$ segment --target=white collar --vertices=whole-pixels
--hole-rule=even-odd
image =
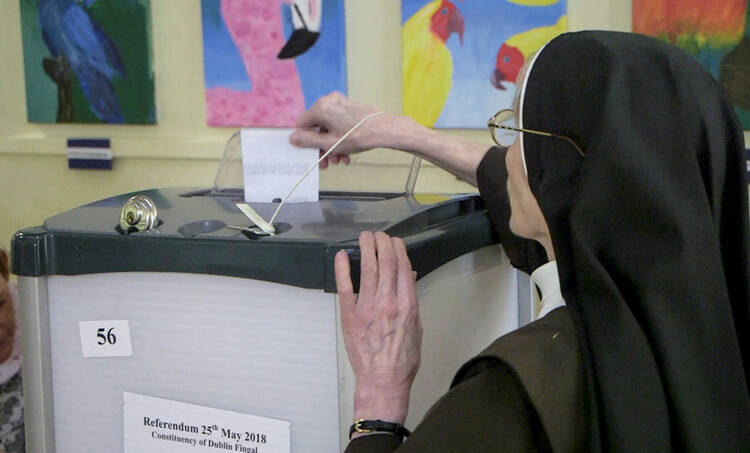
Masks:
[[[541,299],[535,319],[539,319],[558,307],[564,306],[565,302],[562,296],[556,262],[557,261],[553,260],[537,268],[531,275],[531,279],[539,288],[541,292]]]

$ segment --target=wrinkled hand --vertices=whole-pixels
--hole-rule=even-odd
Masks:
[[[387,234],[380,232],[373,234],[367,231],[360,234],[361,264],[360,291],[358,297],[353,293],[348,256],[345,251],[340,251],[335,258],[335,272],[340,303],[343,337],[356,380],[354,419],[380,419],[404,424],[408,409],[410,390],[420,364],[422,333],[413,273],[404,242],[399,238],[390,238]]]
[[[300,147],[321,149],[321,155],[363,118],[370,114],[378,111],[373,107],[353,101],[340,93],[334,92],[320,99],[306,112],[299,118],[296,125],[299,129],[292,134],[290,138],[291,143]],[[320,164],[321,168],[327,168],[329,164],[350,163],[350,154],[367,150],[377,146],[378,130],[383,123],[388,121],[385,114],[371,119],[360,127],[343,142]]]

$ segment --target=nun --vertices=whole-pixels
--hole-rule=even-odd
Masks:
[[[328,165],[348,161],[346,154],[384,145],[424,157],[479,187],[512,264],[532,274],[544,301],[535,321],[497,340],[458,370],[451,387],[411,432],[404,425],[410,388],[419,366],[421,327],[411,269],[402,240],[380,233],[362,232],[361,293],[353,295],[346,252],[335,257],[346,348],[357,378],[354,422],[347,452],[646,451],[750,451],[750,289],[748,199],[742,132],[732,107],[714,79],[690,56],[661,41],[633,34],[596,31],[563,34],[545,45],[519,77],[519,96],[513,111],[498,112],[488,123],[498,146],[491,149],[425,129],[404,117],[383,114],[352,135],[348,145],[329,157]],[[293,144],[325,148],[372,108],[335,94],[322,100],[300,118],[299,126],[319,126],[319,130],[299,130],[291,138]]]

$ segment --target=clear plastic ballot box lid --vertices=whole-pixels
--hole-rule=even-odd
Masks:
[[[92,203],[57,215],[46,220],[43,225],[20,230],[12,240],[12,271],[20,276],[71,275],[118,272],[181,272],[240,277],[336,292],[332,260],[339,250],[346,249],[351,257],[353,278],[357,286],[359,260],[358,235],[362,230],[382,231],[405,240],[413,267],[421,277],[458,256],[498,242],[481,198],[473,194],[463,195],[411,194],[419,165],[412,166],[404,193],[320,192],[320,201],[285,204],[274,221],[278,235],[262,237],[230,227],[252,227],[250,220],[235,206],[243,200],[241,155],[238,133],[228,143],[212,189],[188,188],[163,188],[124,194]],[[124,204],[135,195],[144,195],[154,202],[157,213],[153,228],[147,231],[124,231],[119,224]],[[272,216],[279,203],[251,203],[252,207],[267,220]]]

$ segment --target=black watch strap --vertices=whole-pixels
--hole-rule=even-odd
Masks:
[[[349,439],[356,432],[366,433],[377,432],[387,432],[401,438],[407,437],[412,433],[402,425],[397,423],[388,422],[380,420],[371,420],[359,419],[350,427],[349,434]]]

